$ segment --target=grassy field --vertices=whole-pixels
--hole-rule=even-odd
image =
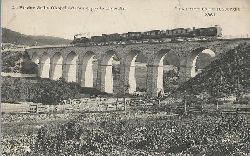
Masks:
[[[32,114],[28,115],[20,114],[4,114],[2,117],[2,133],[3,139],[2,143],[5,150],[11,142],[21,150],[15,153],[13,148],[11,151],[18,155],[23,154],[25,147],[29,147],[31,151],[31,155],[35,155],[42,154],[46,149],[49,155],[58,155],[61,147],[65,156],[70,155],[72,151],[81,155],[91,154],[96,155],[177,155],[194,155],[194,153],[204,154],[204,150],[222,155],[227,155],[234,152],[237,152],[235,148],[241,147],[240,151],[245,153],[250,152],[246,149],[250,146],[250,140],[244,140],[249,134],[244,132],[250,131],[249,115],[241,115],[239,116],[214,113],[215,114],[189,114],[186,116],[175,115],[167,112],[157,112],[133,110],[127,111],[91,113],[75,113],[53,114]],[[40,142],[38,138],[41,133],[41,128],[44,133],[44,143]],[[39,148],[45,145],[45,141],[48,146],[44,149],[36,149],[39,143]],[[229,136],[233,136],[239,140],[230,140]],[[207,137],[211,141],[204,142],[203,137]],[[59,145],[56,149],[49,144],[57,144]],[[213,131],[219,127],[223,128],[219,132]],[[232,147],[232,151],[227,151],[227,147]],[[78,143],[83,148],[80,148],[74,143]],[[64,147],[66,144],[71,144],[67,147]],[[219,147],[225,151],[219,151]],[[72,125],[64,130],[64,128],[70,125]],[[67,134],[70,137],[67,140]],[[225,143],[222,141],[228,139]],[[189,138],[185,137],[189,134]],[[179,139],[176,138],[178,135]],[[195,144],[192,143],[194,140]]]

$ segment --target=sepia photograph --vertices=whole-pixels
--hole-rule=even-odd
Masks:
[[[250,0],[244,0],[103,0],[1,0],[1,133],[0,151],[2,156],[250,156]]]

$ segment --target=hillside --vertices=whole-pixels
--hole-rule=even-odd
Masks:
[[[188,94],[197,95],[201,93],[207,93],[211,96],[216,97],[220,97],[230,95],[230,94],[237,95],[250,94],[250,52],[249,54],[250,48],[250,44],[243,44],[217,57],[221,59],[214,60],[211,64],[206,67],[204,71],[188,81],[183,84],[175,91],[175,95],[186,91]]]
[[[84,97],[92,95],[96,95],[109,96],[107,93],[98,91],[97,89],[85,87],[81,87],[79,84],[72,82],[67,82],[62,79],[56,80],[45,79],[39,78],[31,78],[27,79],[10,77],[2,77],[1,90],[1,100],[2,102],[6,102],[13,103],[23,101],[30,101],[38,103],[49,104],[58,104],[63,100],[78,98]]]
[[[45,36],[39,36],[25,35],[18,32],[16,32],[6,28],[2,28],[2,42],[5,43],[10,43],[16,45],[34,46],[35,45],[51,45],[66,44],[70,44],[71,40],[69,40],[57,37]]]

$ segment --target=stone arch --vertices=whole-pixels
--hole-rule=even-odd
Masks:
[[[163,83],[163,61],[167,54],[169,53],[170,49],[163,49],[157,52],[149,59],[147,67],[147,95],[152,96],[159,96],[157,95],[161,92],[162,93],[164,92]]]
[[[34,53],[33,54],[31,58],[31,61],[38,65],[39,63],[39,56],[36,52]]]
[[[135,74],[136,66],[136,59],[138,55],[141,52],[136,50],[131,50],[126,56],[124,64],[124,72],[125,72],[124,76],[125,82],[125,86],[123,87],[126,87],[127,91],[124,91],[129,93],[130,93],[130,94],[136,91],[136,78]]]
[[[81,65],[81,86],[84,87],[93,87],[94,85],[94,74],[93,63],[95,59],[95,53],[91,51],[87,51],[83,57]]]
[[[55,80],[57,80],[62,77],[63,69],[63,58],[61,54],[62,53],[57,52],[52,56],[51,61],[50,79]]]
[[[198,73],[196,71],[196,66],[197,60],[201,53],[202,54],[207,54],[212,58],[216,57],[215,56],[215,52],[208,48],[199,48],[193,51],[192,52],[190,56],[187,61],[187,66],[191,68],[190,71],[190,77],[195,77]]]
[[[67,56],[65,61],[64,68],[65,68],[64,71],[66,73],[62,74],[64,75],[64,79],[68,82],[77,82],[78,68],[78,56],[75,52],[71,51]]]
[[[40,67],[40,77],[43,78],[49,78],[50,68],[50,58],[48,53],[44,52],[41,57],[39,61]]]
[[[102,55],[101,60],[99,65],[98,76],[100,78],[98,78],[100,82],[99,83],[99,89],[104,92],[111,93],[113,93],[113,74],[112,65],[114,57],[118,57],[116,58],[120,59],[115,51],[114,51],[111,50],[104,53],[106,54]]]

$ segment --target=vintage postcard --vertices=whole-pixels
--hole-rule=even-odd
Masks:
[[[1,0],[1,7],[1,155],[6,156],[161,156],[244,156],[250,155],[250,22],[250,0],[131,0]]]

